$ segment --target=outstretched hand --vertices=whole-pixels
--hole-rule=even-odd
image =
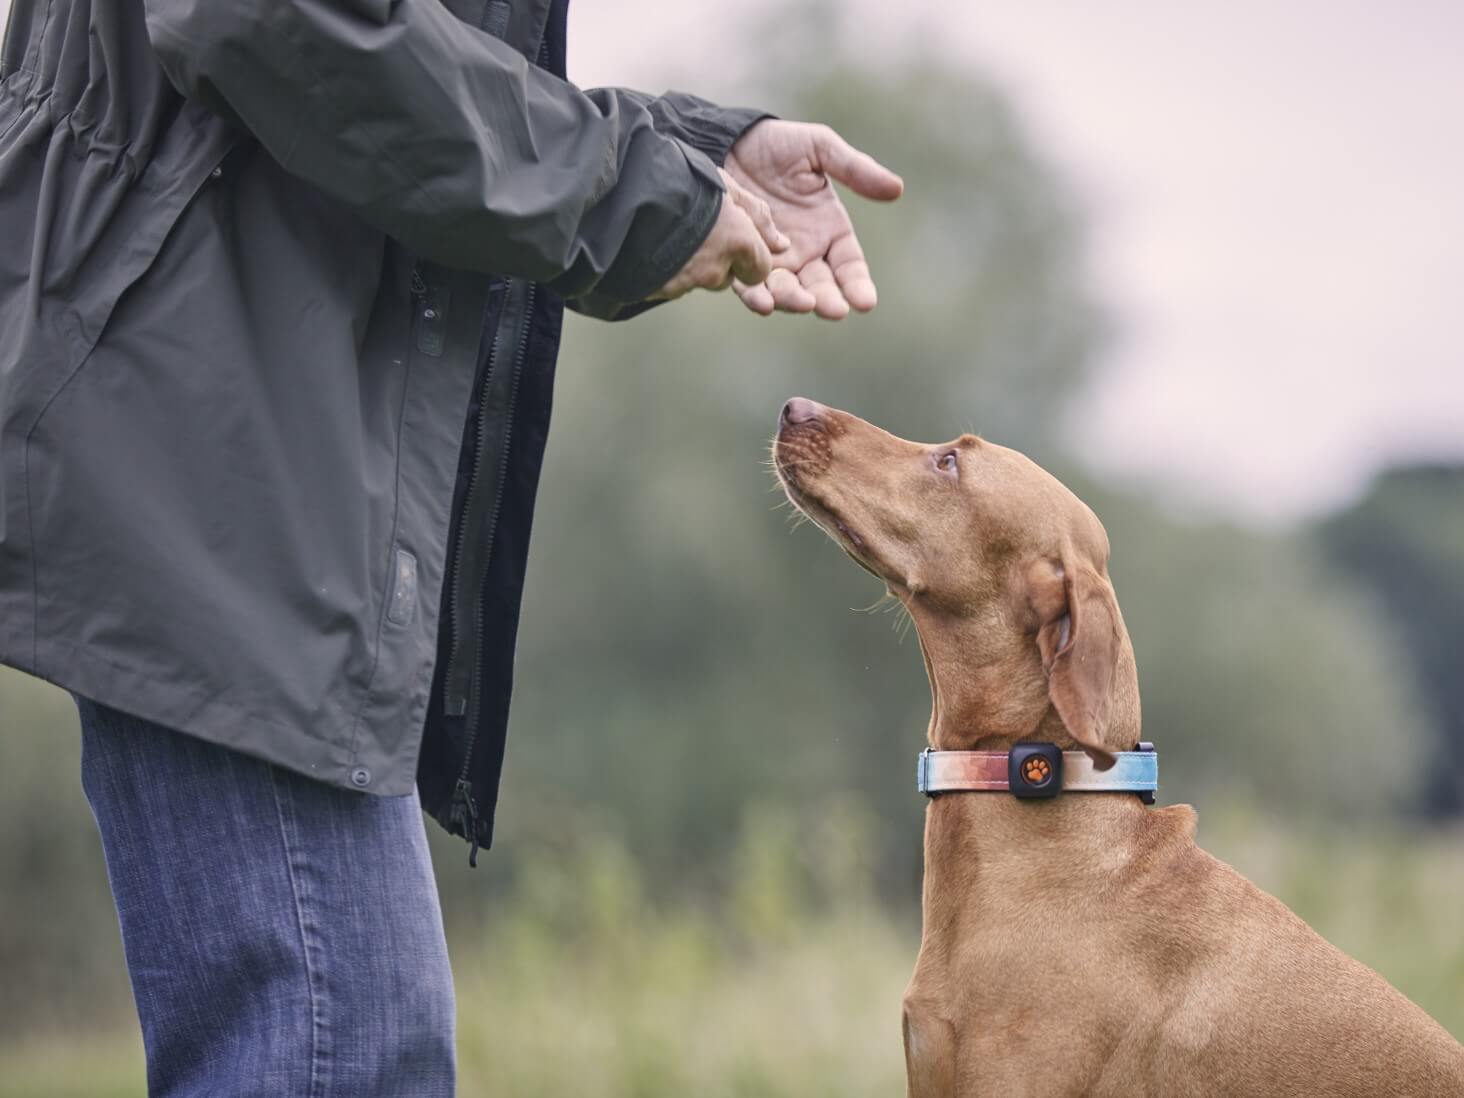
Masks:
[[[767,203],[743,187],[723,169],[721,175],[725,193],[718,216],[707,237],[678,273],[655,294],[652,299],[675,299],[694,289],[724,290],[731,283],[759,282],[769,277],[772,268],[771,249],[785,250],[790,242],[776,227]]]
[[[724,169],[741,187],[766,203],[773,224],[789,243],[771,254],[771,270],[763,280],[735,277],[732,286],[746,307],[764,316],[778,310],[796,313],[815,312],[824,319],[840,320],[852,309],[866,313],[877,304],[877,291],[849,216],[830,180],[836,180],[864,198],[889,202],[899,197],[904,187],[900,177],[842,139],[835,131],[824,125],[768,119],[749,128],[732,147]]]

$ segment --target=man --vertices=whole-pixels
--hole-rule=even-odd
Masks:
[[[452,987],[419,806],[476,848],[490,841],[505,735],[515,631],[563,307],[617,319],[696,288],[733,286],[747,309],[841,315],[875,306],[875,289],[828,175],[877,200],[897,197],[900,180],[827,130],[673,94],[658,98],[620,89],[581,92],[564,81],[565,0],[14,0],[0,68],[0,658],[75,693],[83,722],[83,781],[102,835],[155,1094],[440,1095],[453,1089]]]

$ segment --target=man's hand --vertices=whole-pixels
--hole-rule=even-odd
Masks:
[[[724,170],[721,174],[726,190],[717,220],[706,239],[686,264],[654,297],[658,299],[676,298],[694,289],[723,290],[735,280],[741,283],[761,283],[768,277],[772,268],[770,249],[785,250],[790,242],[776,227],[766,201],[747,190]]]
[[[763,279],[753,279],[735,270],[734,289],[747,307],[764,316],[777,309],[797,313],[815,312],[825,319],[842,319],[852,308],[864,313],[876,307],[877,292],[849,217],[829,179],[837,180],[865,198],[889,202],[899,197],[904,187],[900,177],[848,144],[828,126],[768,119],[749,128],[731,148],[724,171],[765,203],[777,228],[787,235],[791,244],[772,258],[773,270]]]

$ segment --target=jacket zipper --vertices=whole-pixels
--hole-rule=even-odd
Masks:
[[[475,869],[479,846],[479,812],[472,790],[470,771],[481,715],[481,653],[484,637],[482,606],[483,585],[491,555],[502,504],[519,384],[529,340],[536,285],[511,280],[493,345],[485,365],[475,426],[475,450],[462,510],[449,585],[449,646],[444,685],[444,714],[465,716],[463,759],[450,804],[449,822],[454,830],[470,839],[469,865]],[[481,478],[490,402],[503,320],[511,315],[512,296],[522,285],[524,294],[516,345],[510,368],[503,432],[499,447],[491,508],[479,552],[479,581],[476,585],[476,606],[464,608],[461,604],[461,577],[467,562],[468,517]],[[473,646],[470,652],[463,649],[462,622],[464,609],[473,612]],[[454,690],[460,675],[460,660],[471,657],[472,663],[465,697]],[[412,293],[426,296],[427,287],[415,269],[412,273]],[[537,65],[546,67],[548,55],[547,35],[541,35]],[[486,24],[491,4],[483,15]]]
[[[486,362],[475,424],[475,450],[455,546],[449,590],[449,646],[444,685],[444,714],[465,717],[463,760],[453,793],[449,814],[452,826],[471,841],[469,864],[476,868],[479,814],[469,775],[481,716],[481,656],[485,633],[482,608],[483,584],[492,555],[508,471],[508,458],[520,381],[530,337],[536,286],[512,281],[500,320],[517,321],[516,344],[507,374],[500,372],[500,340],[497,335]],[[469,520],[476,497],[484,486],[485,459],[493,462],[492,490],[487,518],[478,544],[469,545],[477,534]],[[503,428],[494,455],[484,454],[495,395],[504,395]],[[473,605],[463,605],[463,576],[470,566],[475,580]],[[469,659],[466,690],[462,691],[463,665]],[[522,307],[514,317],[514,297],[521,297]],[[463,617],[472,614],[470,635]]]

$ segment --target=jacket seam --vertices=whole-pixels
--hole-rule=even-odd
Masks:
[[[403,362],[405,374],[396,428],[393,506],[391,532],[386,554],[386,572],[381,590],[383,595],[375,639],[371,669],[367,677],[361,701],[352,724],[348,763],[354,763],[357,757],[361,728],[365,713],[373,698],[375,681],[379,669],[384,635],[391,602],[389,591],[395,571],[394,552],[399,536],[402,486],[401,481],[403,434],[413,375],[412,361],[414,353],[411,334],[413,317],[409,319],[408,350]]]
[[[30,475],[31,444],[34,433],[55,401],[68,389],[94,356],[98,340],[93,342],[56,389],[43,403],[37,411],[25,433],[22,444],[22,480],[26,519],[32,594],[31,636],[32,664],[39,664],[40,603],[39,596],[39,569]]]
[[[35,41],[35,68],[30,72],[31,77],[26,86],[26,96],[30,97],[34,90],[35,85],[40,75],[40,68],[39,59],[44,56],[46,36],[49,30],[51,20],[55,7],[54,0],[48,0],[39,35]],[[27,57],[22,57],[22,65]]]

